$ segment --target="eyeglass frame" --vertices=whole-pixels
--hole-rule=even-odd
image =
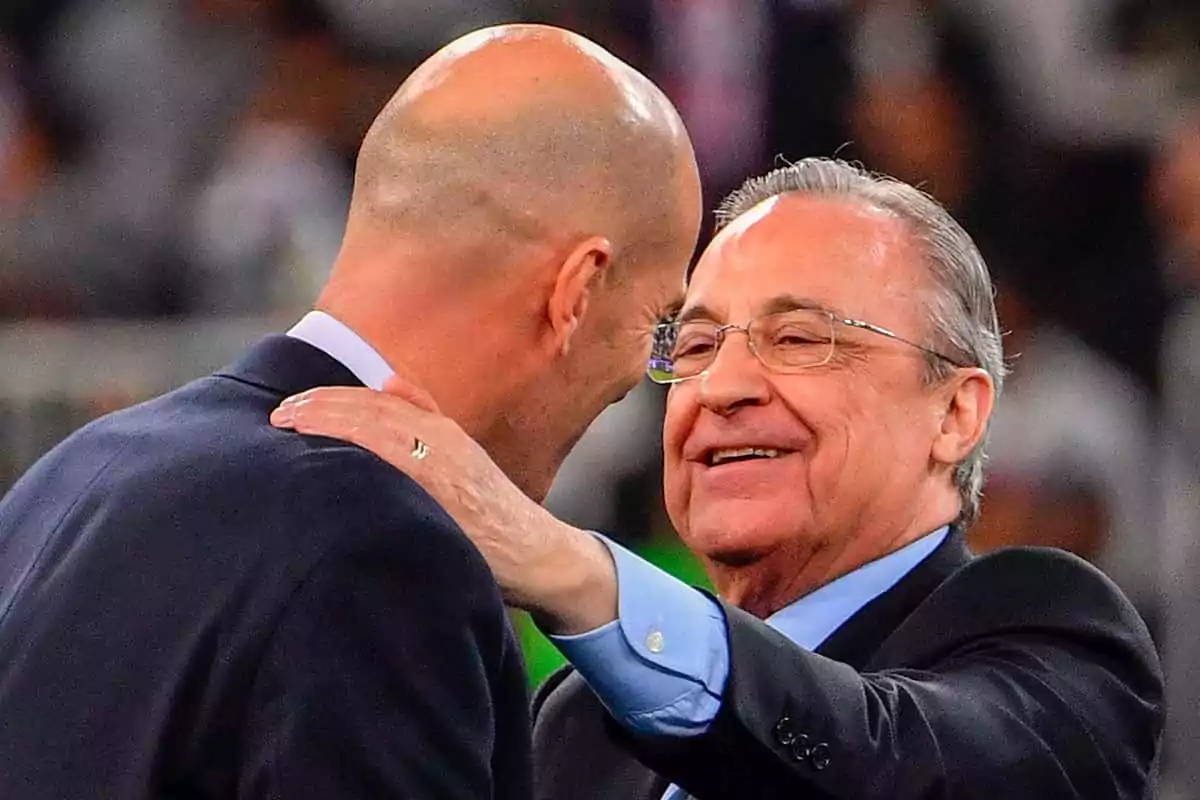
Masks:
[[[782,374],[790,374],[825,365],[833,358],[837,342],[835,323],[877,334],[905,344],[946,362],[959,369],[969,368],[975,365],[951,357],[934,349],[901,336],[886,328],[861,320],[843,317],[825,308],[796,308],[785,311],[778,311],[755,317],[743,325],[735,324],[713,324],[716,339],[710,364],[702,370],[693,375],[663,380],[654,377],[651,367],[654,355],[647,364],[646,372],[651,381],[660,385],[672,385],[705,376],[715,361],[724,342],[728,331],[737,330],[747,333],[747,347],[758,362],[767,369]],[[822,361],[783,370],[768,365],[762,358],[755,347],[749,328],[758,321],[770,317],[783,316],[797,312],[805,312],[825,315],[829,319],[831,340],[828,354]],[[702,320],[689,320],[682,323],[675,321],[664,321],[657,324],[654,330],[656,339],[659,330],[665,327],[698,322]]]

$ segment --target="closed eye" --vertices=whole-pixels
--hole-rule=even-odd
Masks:
[[[827,345],[831,341],[827,331],[814,331],[809,329],[793,327],[787,327],[776,331],[771,338],[772,344],[779,346],[799,346],[815,344]]]
[[[792,333],[778,335],[773,342],[777,345],[785,345],[828,344],[828,339],[808,334]]]
[[[705,340],[703,341],[694,341],[678,344],[676,347],[673,355],[676,359],[701,356],[706,355],[712,352],[714,344],[711,340]]]

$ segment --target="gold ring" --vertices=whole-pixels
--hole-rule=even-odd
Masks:
[[[422,440],[414,437],[414,445],[410,454],[417,460],[423,460],[429,455],[429,447]]]

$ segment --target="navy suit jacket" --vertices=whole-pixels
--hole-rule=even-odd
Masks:
[[[577,673],[567,667],[550,678],[535,698],[534,754],[536,798],[543,800],[590,798],[658,800],[673,781],[699,800],[1136,800],[1153,797],[1152,773],[1163,722],[1162,674],[1148,631],[1129,602],[1102,573],[1067,552],[1016,547],[973,559],[957,531],[895,586],[860,610],[813,653],[799,647],[769,626],[733,606],[723,605],[729,627],[731,669],[720,712],[706,733],[692,738],[641,736],[624,732]]]
[[[278,335],[263,341],[228,369],[136,407],[103,418],[72,435],[35,465],[0,504],[0,797],[15,800],[77,800],[81,798],[525,798],[530,792],[527,692],[521,656],[498,589],[482,557],[451,520],[417,485],[364,450],[346,444],[273,429],[267,416],[284,396],[315,386],[358,384],[343,366],[306,343]]]

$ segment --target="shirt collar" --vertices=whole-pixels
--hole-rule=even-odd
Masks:
[[[927,557],[944,541],[949,532],[949,527],[945,526],[883,557],[868,563],[797,600],[777,612],[767,619],[767,623],[799,645],[809,650],[815,650],[836,630],[867,604],[890,589]]]
[[[288,336],[301,340],[324,352],[347,368],[366,386],[375,390],[381,390],[385,382],[393,375],[394,371],[376,350],[345,324],[325,312],[312,310],[288,331]]]

